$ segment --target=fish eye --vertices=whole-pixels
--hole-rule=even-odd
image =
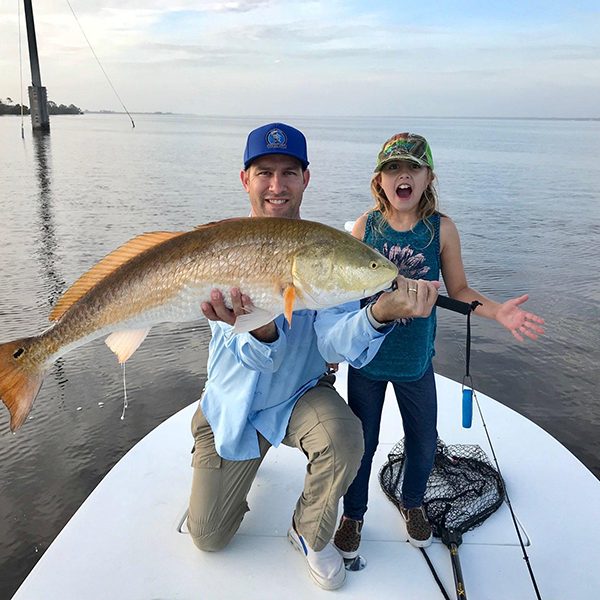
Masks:
[[[376,261],[372,261],[370,265],[370,266],[372,269],[376,269],[377,267],[377,263]]]

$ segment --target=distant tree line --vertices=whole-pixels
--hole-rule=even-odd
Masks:
[[[68,105],[61,104],[59,105],[52,101],[47,101],[49,115],[72,114],[83,114],[83,111],[78,107],[72,104]],[[11,98],[8,97],[4,100],[0,98],[0,115],[21,115],[21,105],[17,103],[15,104]],[[23,113],[29,115],[30,111],[29,107],[23,105]]]

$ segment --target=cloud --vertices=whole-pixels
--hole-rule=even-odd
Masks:
[[[552,93],[554,105],[577,114],[591,110],[590,93],[599,95],[600,81],[599,47],[596,32],[600,27],[600,12],[590,4],[558,2],[543,11],[508,0],[501,7],[458,0],[454,3],[427,3],[399,7],[394,0],[382,0],[375,5],[351,0],[259,0],[221,1],[177,0],[170,2],[155,0],[71,0],[83,29],[113,82],[136,110],[174,110],[188,112],[243,112],[256,114],[288,104],[290,110],[318,114],[406,110],[419,114],[436,106],[459,111],[511,111],[516,115]],[[98,103],[110,102],[105,83],[84,38],[63,0],[51,0],[34,6],[43,80],[55,99],[88,107],[111,108]],[[17,96],[18,82],[16,15],[4,6],[0,12],[0,94]],[[550,110],[545,102],[539,110]]]

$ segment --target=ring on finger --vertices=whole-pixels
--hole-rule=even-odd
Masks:
[[[418,288],[414,287],[415,288],[411,287],[408,287],[408,292],[413,292],[417,293],[418,292]]]

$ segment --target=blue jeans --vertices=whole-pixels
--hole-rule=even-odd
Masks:
[[[421,379],[411,382],[392,381],[403,424],[405,435],[405,468],[402,489],[402,503],[405,508],[414,508],[422,504],[428,478],[432,469],[437,440],[437,399],[433,367],[431,365]],[[367,509],[369,481],[373,459],[379,440],[380,425],[386,388],[389,381],[373,380],[361,374],[359,370],[349,367],[348,384],[348,405],[362,422],[365,446],[365,450],[358,473],[344,497],[344,516],[361,521]]]

